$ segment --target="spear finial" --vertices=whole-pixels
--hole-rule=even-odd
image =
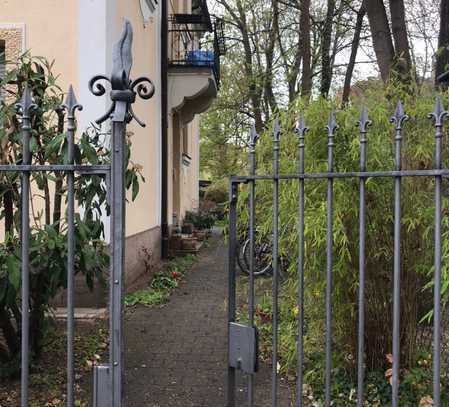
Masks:
[[[369,118],[368,112],[366,108],[367,107],[363,107],[361,111],[360,118],[358,122],[359,128],[361,133],[363,134],[367,132],[367,128],[372,125],[372,121]]]
[[[82,105],[78,102],[72,85],[70,85],[64,102],[62,106],[62,108],[67,110],[68,114],[68,118],[74,118],[75,110],[81,110],[83,109]]]
[[[449,112],[445,110],[440,96],[439,95],[436,99],[435,105],[434,107],[434,111],[428,114],[428,119],[433,119],[435,127],[442,127],[444,119],[449,115]]]
[[[330,115],[329,113],[328,123],[326,127],[328,134],[329,137],[333,137],[334,133],[334,132],[338,127],[335,116],[335,114],[334,110],[331,110]]]
[[[21,115],[23,119],[29,119],[32,112],[36,110],[38,106],[34,103],[32,93],[28,86],[29,85],[25,85],[22,96],[20,100],[16,105],[16,108],[17,112]]]
[[[396,107],[395,113],[394,113],[392,117],[391,115],[390,122],[395,124],[398,131],[402,130],[402,126],[405,121],[409,120],[409,116],[405,113],[403,105],[401,101],[402,100],[399,100]]]
[[[259,135],[256,130],[254,123],[251,126],[249,133],[249,140],[250,146],[254,148],[259,138]]]
[[[295,131],[298,135],[300,139],[304,139],[305,133],[310,130],[309,129],[306,125],[304,116],[302,113],[297,120],[295,124]]]
[[[273,133],[274,141],[278,142],[280,139],[280,134],[281,130],[279,120],[280,119],[276,118],[273,123]]]

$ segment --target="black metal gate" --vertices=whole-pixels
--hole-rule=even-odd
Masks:
[[[110,334],[109,347],[109,364],[94,366],[93,407],[122,407],[123,355],[123,297],[124,263],[125,213],[125,179],[126,125],[134,118],[140,125],[145,126],[134,114],[132,107],[137,95],[144,99],[150,99],[154,93],[153,83],[148,78],[140,77],[133,81],[129,78],[132,62],[132,28],[129,22],[125,21],[124,32],[114,48],[112,73],[110,78],[103,75],[95,76],[89,83],[90,90],[96,97],[106,94],[106,87],[99,82],[105,81],[110,83],[111,108],[96,122],[100,124],[110,119],[112,123],[111,165],[74,165],[74,153],[76,126],[75,112],[82,109],[70,86],[65,103],[61,106],[61,110],[67,113],[66,128],[68,151],[68,163],[63,165],[36,165],[31,162],[30,142],[33,111],[36,107],[33,101],[33,96],[28,88],[24,90],[21,102],[16,105],[20,116],[23,160],[19,165],[0,165],[0,172],[19,172],[22,178],[21,197],[21,277],[22,281],[21,294],[22,301],[21,350],[21,407],[28,407],[29,369],[30,358],[29,345],[29,308],[30,288],[29,284],[30,266],[29,246],[30,236],[30,174],[34,172],[60,172],[66,174],[68,187],[67,196],[67,225],[68,229],[67,282],[67,406],[74,407],[75,374],[74,365],[74,310],[75,204],[74,178],[76,173],[84,176],[101,175],[105,177],[108,191],[110,211],[111,249],[109,281],[110,292],[109,305]]]
[[[257,329],[255,325],[255,192],[256,184],[268,182],[273,184],[272,210],[273,214],[272,225],[271,263],[272,311],[271,401],[264,401],[264,405],[275,407],[279,405],[278,389],[279,375],[277,370],[278,354],[278,327],[279,315],[278,308],[280,271],[279,256],[279,186],[282,181],[293,180],[299,184],[297,228],[299,246],[296,278],[298,282],[297,304],[298,310],[296,344],[297,348],[296,395],[295,405],[299,407],[304,405],[302,394],[304,379],[304,272],[305,244],[304,240],[305,194],[305,184],[318,180],[327,180],[326,217],[325,328],[324,406],[329,407],[332,403],[332,369],[333,311],[332,306],[334,253],[333,229],[334,179],[357,179],[359,184],[359,223],[358,296],[357,300],[358,316],[357,345],[357,406],[364,406],[365,367],[364,363],[365,339],[365,299],[366,199],[366,183],[368,179],[382,177],[394,180],[394,220],[393,303],[393,327],[392,344],[393,350],[391,400],[393,407],[399,407],[400,345],[401,239],[401,180],[407,177],[427,177],[435,181],[434,200],[434,253],[433,346],[433,406],[441,406],[441,395],[442,307],[441,301],[442,255],[442,180],[449,176],[449,170],[442,166],[442,133],[444,119],[449,115],[438,97],[434,110],[429,116],[433,120],[435,131],[434,169],[406,170],[401,169],[401,147],[403,124],[410,118],[405,114],[401,101],[397,106],[396,110],[390,121],[394,126],[395,170],[371,171],[366,169],[367,153],[367,132],[371,122],[365,109],[361,113],[359,122],[360,160],[358,172],[334,172],[334,136],[337,125],[334,113],[330,114],[327,126],[327,173],[309,173],[305,171],[304,164],[306,126],[303,118],[299,119],[295,128],[298,138],[298,172],[294,174],[281,174],[279,170],[279,147],[281,130],[277,120],[273,125],[273,173],[266,175],[256,175],[255,147],[258,136],[253,128],[249,136],[250,175],[230,177],[229,239],[229,300],[228,304],[229,342],[227,407],[234,407],[238,404],[236,393],[238,387],[236,381],[237,371],[242,371],[247,378],[246,385],[247,401],[241,405],[254,406],[255,384],[257,377],[258,353]],[[248,272],[248,323],[236,322],[238,303],[236,287],[238,282],[236,261],[238,256],[239,235],[238,230],[238,209],[239,187],[245,183],[249,189],[248,209],[249,213],[248,238],[249,249]]]

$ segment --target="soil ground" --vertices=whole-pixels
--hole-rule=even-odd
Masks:
[[[60,407],[65,406],[66,382],[66,333],[64,324],[54,322],[48,331],[41,359],[38,364],[33,364],[30,370],[30,378],[29,397],[30,407]],[[76,326],[75,349],[76,399],[78,406],[83,407],[91,406],[92,365],[101,361],[107,349],[107,336],[106,321],[97,320],[89,322],[77,322]],[[20,407],[20,377],[10,379],[0,379],[0,407]]]

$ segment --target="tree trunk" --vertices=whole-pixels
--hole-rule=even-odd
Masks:
[[[0,329],[3,334],[10,358],[14,357],[20,350],[20,343],[18,334],[11,321],[11,317],[9,313],[6,309],[2,308],[0,310]]]
[[[326,17],[323,28],[322,45],[321,52],[322,62],[321,85],[320,93],[322,97],[327,97],[331,85],[332,75],[332,71],[330,51],[331,41],[332,37],[333,19],[335,12],[335,0],[327,0],[327,12]]]
[[[436,79],[441,75],[446,72],[449,61],[449,51],[447,48],[449,45],[449,0],[441,0],[440,7],[440,25],[438,41],[438,51],[436,55],[436,66],[435,77]],[[448,83],[444,84],[445,89],[447,89]],[[438,82],[435,83],[438,85]]]
[[[252,105],[256,130],[260,133],[263,131],[263,123],[261,109],[261,98],[256,79],[253,70],[252,55],[253,55],[250,38],[248,32],[246,17],[246,13],[240,1],[237,1],[237,6],[239,14],[239,28],[241,32],[245,56],[245,69],[246,75],[250,82],[249,85],[249,97]]]
[[[363,2],[357,14],[356,26],[355,27],[353,40],[351,49],[351,53],[345,77],[342,100],[342,104],[343,106],[347,104],[349,100],[351,85],[352,78],[356,60],[360,39],[361,32],[363,25],[363,21],[366,13],[365,2]]]
[[[401,75],[401,80],[408,82],[410,81],[412,77],[411,73],[412,67],[409,42],[405,18],[405,9],[403,0],[390,0],[391,25],[394,42],[397,68],[398,73]]]
[[[269,41],[265,50],[266,65],[264,79],[264,93],[266,104],[270,107],[271,113],[277,112],[277,105],[273,90],[273,70],[274,50],[277,38],[277,34],[279,31],[278,27],[279,23],[279,7],[278,0],[272,0],[272,24],[270,32],[271,33]]]
[[[382,0],[367,0],[365,5],[367,14],[372,35],[373,46],[382,78],[385,83],[390,79],[390,73],[394,60],[395,53],[386,10]]]
[[[302,70],[301,95],[305,97],[309,97],[311,93],[312,85],[311,53],[311,46],[310,23],[310,0],[302,0],[300,3],[300,30],[299,41],[301,45],[302,63],[303,68]]]

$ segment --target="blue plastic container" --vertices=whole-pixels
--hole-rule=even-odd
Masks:
[[[195,50],[191,51],[187,51],[187,62],[189,65],[202,66],[206,66],[213,67],[214,65],[214,55],[213,51],[199,50]]]

